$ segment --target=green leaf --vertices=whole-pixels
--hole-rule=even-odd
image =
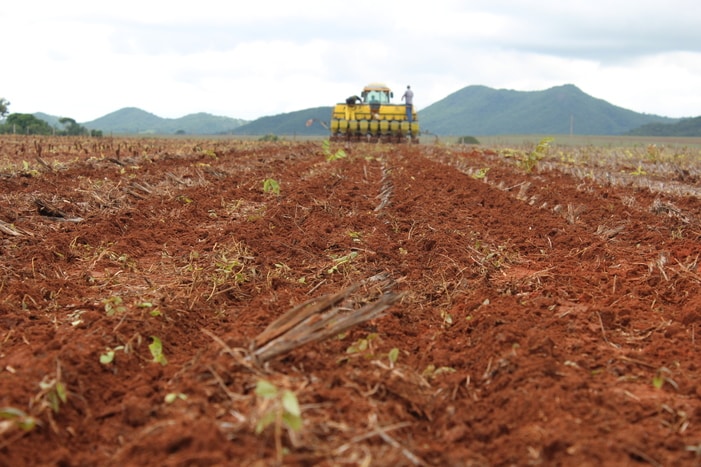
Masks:
[[[0,407],[0,418],[10,420],[16,424],[19,428],[25,431],[30,431],[39,423],[35,418],[28,415],[23,411],[19,409],[12,407]]]
[[[168,363],[162,349],[162,343],[160,339],[155,336],[151,336],[153,342],[148,346],[154,361],[155,362],[165,366]]]
[[[283,415],[283,423],[290,429],[294,431],[299,430],[302,426],[302,420],[301,416],[291,414],[286,411]]]
[[[285,411],[287,413],[294,416],[301,416],[301,411],[296,395],[292,391],[286,390],[282,394],[282,404]]]
[[[101,364],[106,365],[111,363],[114,359],[115,352],[112,350],[108,351],[108,352],[101,354],[99,360]]]
[[[62,382],[58,381],[55,386],[55,390],[57,397],[58,395],[59,400],[65,404],[67,401],[67,392],[65,386]]]
[[[255,391],[257,395],[267,399],[273,398],[277,396],[278,390],[276,386],[269,382],[265,380],[258,380]]]
[[[280,185],[278,181],[274,179],[270,178],[267,179],[263,181],[263,191],[266,193],[272,193],[276,195],[280,195]]]
[[[395,347],[396,348],[392,348],[388,354],[388,357],[391,363],[394,364],[398,360],[399,354],[399,349]]]
[[[169,393],[164,397],[164,401],[168,404],[171,404],[177,400],[178,399],[182,400],[186,400],[187,399],[187,395],[182,393]]]
[[[276,415],[274,411],[268,411],[259,419],[256,425],[255,430],[255,434],[259,434],[266,429],[265,428],[275,421]]]

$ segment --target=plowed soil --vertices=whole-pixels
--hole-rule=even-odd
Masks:
[[[568,164],[541,164],[529,172],[495,149],[434,145],[356,145],[345,149],[346,157],[331,161],[320,142],[279,142],[111,139],[83,141],[5,137],[0,151],[0,360],[0,465],[124,466],[276,465],[444,465],[700,465],[701,456],[701,358],[700,229],[701,209],[695,176],[686,171],[653,181],[639,170],[629,182],[576,174],[605,170],[630,174],[636,167],[587,167],[575,173]],[[384,272],[401,298],[382,315],[326,340],[303,345],[264,363],[251,357],[253,340],[274,320],[300,303],[332,294]],[[295,407],[279,403],[297,398],[302,425],[294,430],[285,424]],[[254,391],[262,379],[280,390],[268,399]],[[371,300],[372,290],[362,288],[356,301]]]

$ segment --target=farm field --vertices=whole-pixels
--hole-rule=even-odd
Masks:
[[[295,465],[489,466],[494,465],[701,465],[701,331],[701,149],[685,146],[644,144],[636,147],[558,146],[557,141],[522,147],[431,144],[339,146],[318,141],[268,142],[215,139],[92,139],[5,137],[0,138],[0,465],[122,466]]]

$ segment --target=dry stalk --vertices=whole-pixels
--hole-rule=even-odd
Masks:
[[[650,211],[655,214],[666,214],[670,217],[677,218],[682,222],[686,224],[690,223],[689,217],[683,214],[681,210],[673,204],[669,202],[663,202],[657,197],[653,202],[650,208]]]
[[[658,258],[655,263],[660,272],[666,281],[669,281],[669,278],[664,268],[668,261],[668,256],[666,252],[661,252],[659,257]]]
[[[530,187],[531,187],[531,183],[529,182],[526,182],[522,183],[519,189],[519,193],[517,194],[516,198],[521,201],[525,201],[528,199],[526,194]]]
[[[24,235],[13,226],[1,220],[0,221],[0,231],[9,235],[14,236],[21,236]]]
[[[604,225],[599,225],[596,230],[595,234],[602,237],[606,239],[611,239],[617,235],[625,229],[625,225],[620,225],[616,227],[609,228]]]
[[[391,178],[391,170],[389,169],[383,163],[382,170],[381,189],[380,193],[376,198],[380,200],[380,202],[374,210],[376,212],[380,211],[389,204],[393,191],[394,187]]]
[[[250,358],[261,364],[311,342],[317,342],[339,334],[361,323],[379,317],[387,308],[400,299],[401,295],[388,291],[392,284],[386,275],[380,274],[350,286],[340,292],[312,299],[294,307],[272,323],[252,341],[250,349]],[[360,287],[371,285],[376,290],[368,290],[365,297],[354,297],[353,295]],[[368,299],[366,295],[373,295],[376,297]]]
[[[584,206],[575,206],[569,203],[568,202],[567,208],[567,212],[565,216],[566,221],[570,224],[575,224],[580,216],[586,209]]]

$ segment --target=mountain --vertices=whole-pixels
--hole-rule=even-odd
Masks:
[[[179,133],[200,135],[205,134],[213,134],[228,133],[247,122],[244,120],[212,115],[207,113],[194,113],[177,119],[163,118],[156,115],[134,107],[129,107],[121,109],[89,122],[81,124],[89,129],[102,130],[104,134],[174,134]]]
[[[608,135],[621,134],[648,123],[670,123],[677,120],[664,117],[637,113],[614,105],[588,95],[575,86],[570,84],[539,91],[498,90],[482,86],[468,86],[421,110],[419,114],[422,130],[439,135],[483,135],[516,134],[569,134],[571,129],[573,134],[588,135]]]
[[[318,107],[271,116],[263,117],[234,129],[233,134],[240,135],[265,135],[269,134],[280,135],[301,135],[305,136],[320,135],[325,135],[329,132],[318,121],[328,123],[332,111],[332,107]],[[311,120],[318,120],[307,126],[307,122]]]
[[[479,85],[468,86],[419,111],[421,131],[443,136],[481,136],[511,134],[557,134],[604,135],[628,134],[632,131],[655,132],[659,125],[677,124],[678,119],[639,113],[619,107],[586,94],[574,85],[568,84],[540,91],[499,90]],[[196,135],[215,134],[252,135],[321,136],[328,135],[328,130],[317,122],[307,127],[306,122],[317,120],[328,124],[332,106],[306,109],[272,116],[265,116],[250,122],[203,113],[192,114],[176,119],[166,119],[137,108],[124,108],[82,125],[89,129],[102,130],[104,134],[173,134],[180,133]],[[59,126],[58,118],[43,114],[33,114],[55,126]],[[686,126],[701,125],[701,122],[682,122],[671,131],[687,131]],[[654,135],[656,133],[630,133]]]
[[[45,121],[52,127],[57,128],[61,128],[62,126],[59,121],[60,117],[50,115],[45,113],[38,112],[33,114],[33,116],[41,120]]]
[[[701,136],[701,116],[698,117],[682,119],[677,122],[672,124],[660,123],[650,123],[630,131],[626,134],[637,136],[664,136],[687,137],[697,137]]]

